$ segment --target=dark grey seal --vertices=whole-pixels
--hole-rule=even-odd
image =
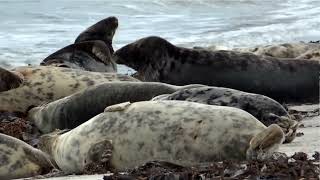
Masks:
[[[109,17],[102,20],[89,27],[81,33],[78,36],[75,41],[75,43],[76,43],[93,40],[101,40],[108,46],[111,53],[112,55],[114,52],[112,45],[112,40],[115,33],[117,29],[118,25],[118,20],[117,18],[112,16],[113,17]]]
[[[50,55],[43,60],[39,65],[47,66],[66,67],[76,69],[80,69],[89,71],[100,72],[116,72],[117,68],[116,64],[112,59],[110,51],[107,45],[103,41],[97,40],[92,41],[87,41],[75,44],[72,44],[61,49]]]
[[[251,53],[243,53],[232,51],[210,51],[184,48],[175,46],[164,39],[152,36],[144,38],[123,47],[116,51],[114,56],[116,63],[126,65],[136,70],[141,78],[141,80],[148,81],[158,81],[177,85],[194,84],[202,84],[206,85],[231,88],[254,93],[266,95],[280,102],[297,101],[318,101],[319,97],[319,77],[320,65],[318,61],[310,60],[292,59],[283,59],[272,57],[257,56]]]
[[[257,118],[261,122],[268,127],[272,124],[278,124],[283,130],[286,135],[286,142],[291,142],[295,137],[298,126],[297,122],[291,119],[288,113],[284,107],[276,101],[270,98],[263,95],[248,93],[228,88],[216,87],[199,87],[197,88],[185,89],[177,91],[171,94],[157,96],[152,100],[177,100],[195,102],[212,105],[225,106],[233,107],[241,109],[246,111]]]
[[[57,129],[72,129],[85,122],[96,115],[102,112],[106,106],[112,105],[129,101],[133,102],[149,100],[158,95],[172,93],[178,90],[182,89],[203,86],[201,85],[175,86],[163,83],[139,82],[117,82],[115,83],[103,83],[79,92],[67,97],[47,104],[39,107],[32,108],[28,113],[28,120],[32,121],[41,131],[47,133]]]

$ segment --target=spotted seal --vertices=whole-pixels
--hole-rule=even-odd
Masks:
[[[255,54],[258,55],[270,56],[280,58],[294,58],[307,59],[311,59],[313,58],[307,56],[303,57],[302,55],[308,52],[320,49],[320,44],[299,42],[300,43],[287,43],[270,45],[262,46],[257,46],[253,48],[238,48],[234,49],[234,50],[242,52],[250,52]]]
[[[157,96],[151,100],[177,100],[188,101],[206,104],[212,105],[227,106],[232,107],[239,108],[248,112],[255,117],[266,126],[273,124],[278,124],[282,128],[286,135],[286,142],[291,142],[295,137],[298,126],[298,122],[291,119],[290,115],[283,106],[276,101],[268,97],[261,95],[257,94],[249,93],[228,88],[216,87],[197,87],[199,88],[194,88],[179,90],[171,94]]]
[[[89,71],[102,72],[116,72],[117,68],[115,63],[112,59],[108,46],[102,41],[98,40],[92,41],[87,41],[69,45],[59,50],[45,58],[40,64],[41,65],[48,66],[67,67],[76,69],[80,69]]]
[[[104,19],[103,19],[89,27],[85,30],[79,34],[75,41],[75,43],[77,43],[92,40],[102,40],[108,46],[111,53],[112,55],[114,52],[114,50],[112,46],[112,40],[115,33],[117,29],[118,25],[118,19],[115,17],[112,16]]]
[[[152,36],[144,38],[123,47],[116,51],[114,56],[116,63],[126,65],[136,70],[143,81],[158,81],[177,85],[194,84],[192,83],[231,88],[253,93],[262,94],[272,98],[280,102],[299,101],[318,101],[319,97],[319,77],[320,65],[318,61],[311,60],[289,59],[282,59],[264,56],[258,56],[251,53],[243,53],[232,51],[212,51],[184,48],[175,46],[164,39]]]
[[[13,81],[11,86],[8,78],[2,76],[0,80],[6,79],[5,81],[1,81],[0,84],[5,84],[6,87],[11,87],[11,89],[6,91],[0,92],[0,111],[19,112],[26,112],[30,106],[36,106],[56,100],[72,94],[86,88],[102,83],[112,81],[139,81],[129,76],[112,73],[102,73],[85,71],[74,69],[58,67],[40,66],[30,66],[28,67],[21,67],[14,69],[13,72],[20,75],[13,79],[17,79]],[[8,73],[8,71],[4,71],[0,69],[0,76],[3,72]],[[19,87],[17,87],[17,82],[19,82],[23,80]]]
[[[146,162],[156,160],[169,162],[186,166],[196,165],[194,164],[231,159],[237,160],[254,159],[264,159],[269,157],[272,152],[276,151],[278,147],[282,142],[284,138],[283,132],[279,126],[274,124],[268,127],[265,126],[250,114],[240,109],[231,107],[207,105],[198,103],[183,101],[144,101],[140,102],[120,104],[107,107],[104,113],[98,115],[77,127],[67,132],[62,132],[56,131],[50,134],[45,135],[40,138],[39,148],[51,155],[55,162],[62,171],[69,172],[82,172],[85,167],[93,163],[101,162],[117,170],[123,170],[127,168],[131,168]]]
[[[48,155],[39,150],[34,148],[26,143],[20,140],[7,135],[1,134],[0,132],[0,179],[7,179],[22,178],[29,177],[41,174],[48,173],[53,167]]]
[[[172,93],[178,90],[202,86],[202,85],[175,86],[163,83],[149,82],[109,82],[94,86],[69,96],[44,105],[39,107],[32,108],[28,113],[27,119],[35,124],[42,132],[47,133],[57,129],[70,129],[74,128],[103,111],[106,106],[117,104],[128,101],[133,102],[149,100],[156,96],[161,94]]]

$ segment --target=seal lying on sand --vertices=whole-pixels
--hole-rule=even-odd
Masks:
[[[107,107],[104,113],[98,115],[70,131],[65,133],[57,131],[40,137],[39,148],[51,155],[55,162],[62,171],[69,172],[82,172],[85,167],[91,164],[101,162],[117,170],[123,170],[127,168],[131,168],[149,161],[164,161],[182,165],[189,166],[201,163],[231,159],[241,160],[248,159],[264,159],[269,157],[278,147],[282,142],[284,138],[284,134],[279,126],[274,124],[268,127],[268,128],[248,113],[237,108],[207,105],[192,102],[180,101],[145,101],[141,102],[120,104]]]
[[[75,43],[77,43],[92,40],[102,40],[108,46],[111,53],[112,55],[114,52],[112,45],[112,40],[115,33],[117,29],[118,25],[118,19],[115,17],[109,17],[102,20],[87,28],[86,30],[79,34],[75,41]]]
[[[163,83],[141,82],[111,82],[107,83],[104,83],[84,90],[67,97],[52,102],[39,107],[32,108],[28,113],[27,119],[35,124],[38,128],[40,130],[45,133],[51,132],[56,129],[70,129],[74,128],[93,117],[102,112],[106,106],[117,104],[128,101],[133,102],[149,100],[158,95],[163,94],[172,93],[178,90],[183,89],[202,86],[202,85],[175,86]]]
[[[102,83],[112,81],[139,81],[129,76],[112,73],[101,73],[85,71],[74,69],[57,67],[41,66],[37,67],[21,67],[14,69],[14,73],[19,74],[19,77],[23,77],[23,83],[21,83],[19,87],[6,91],[0,93],[0,110],[12,112],[26,112],[30,106],[36,106],[56,100],[72,94],[86,88]],[[7,83],[6,87],[11,87],[10,83],[14,84],[11,86],[17,86],[16,82],[21,81],[21,79],[17,79],[9,83],[4,76],[0,80],[6,79],[0,84]],[[0,68],[0,76],[3,72]]]
[[[302,59],[307,59],[316,60],[320,61],[320,48],[319,46],[319,49],[314,49],[307,51],[296,58],[299,59],[299,58]],[[320,46],[320,44],[318,45]]]
[[[178,100],[195,102],[212,105],[226,106],[238,108],[244,110],[248,112],[254,116],[261,122],[265,125],[268,126],[272,124],[278,124],[283,130],[286,135],[286,142],[291,142],[295,137],[298,126],[297,122],[291,119],[288,113],[283,106],[274,100],[268,97],[262,95],[244,92],[232,89],[219,87],[199,87],[197,88],[185,89],[177,91],[171,94],[157,96],[152,100]]]
[[[0,133],[0,179],[4,180],[5,179],[24,178],[46,173],[48,173],[53,167],[47,155],[40,150],[36,149],[24,142],[18,139]]]
[[[194,84],[192,83],[231,88],[254,93],[266,95],[278,101],[317,101],[319,98],[319,77],[320,65],[318,61],[309,60],[287,59],[281,59],[264,56],[257,56],[251,53],[243,53],[232,51],[211,51],[192,49],[177,47],[162,38],[156,37],[147,37],[125,46],[116,51],[114,59],[118,64],[124,64],[136,70],[143,81],[158,81],[177,85]]]
[[[87,41],[67,46],[57,51],[46,58],[39,64],[41,65],[48,66],[67,67],[76,69],[80,69],[89,71],[102,72],[116,72],[117,68],[115,63],[112,59],[109,49],[106,44],[102,41],[97,40],[95,41]]]
[[[301,58],[304,53],[310,54],[307,52],[313,51],[320,50],[320,44],[312,43],[305,43],[301,42],[299,43],[288,43],[271,45],[263,46],[259,46],[252,48],[238,48],[233,50],[237,51],[246,52],[250,52],[255,54],[258,55],[262,55],[275,57],[280,58],[293,58],[307,59],[311,59],[316,60],[316,58],[314,58],[306,56],[302,58]]]

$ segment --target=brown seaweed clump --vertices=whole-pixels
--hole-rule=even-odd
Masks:
[[[246,161],[242,162],[230,161],[217,162],[191,167],[184,167],[166,162],[149,162],[132,170],[128,170],[127,172],[116,172],[112,175],[104,176],[104,180],[121,179],[139,179],[143,180],[147,179],[154,180],[160,180],[205,179],[319,179],[320,170],[319,163],[319,152],[316,152],[313,159],[308,159],[307,154],[300,152],[294,154],[291,158],[282,153],[276,153],[272,158],[267,161]]]
[[[38,141],[38,137],[41,135],[39,131],[31,122],[26,120],[26,115],[21,113],[0,111],[0,133],[2,133],[19,139],[35,147]]]

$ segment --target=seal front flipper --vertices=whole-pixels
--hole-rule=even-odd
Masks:
[[[282,129],[285,135],[285,139],[284,143],[288,143],[292,142],[295,138],[296,136],[296,132],[299,127],[300,123],[286,116],[279,116],[275,114],[271,113],[270,112],[267,116],[266,114],[267,119],[275,124],[279,125]]]
[[[0,92],[7,91],[11,89],[13,89],[17,88],[22,84],[23,80],[23,75],[21,74],[11,72],[5,69],[0,67]]]
[[[262,160],[266,159],[271,156],[274,151],[278,149],[279,145],[283,143],[285,136],[282,130],[278,125],[274,124],[271,125],[267,127],[268,128],[259,133],[254,136],[250,141],[250,146],[248,150],[247,151],[247,159],[257,159]]]
[[[122,111],[129,107],[131,104],[130,102],[125,102],[123,103],[122,103],[114,105],[109,106],[105,108],[104,112],[109,112]]]
[[[112,140],[103,140],[91,146],[88,152],[87,156],[84,161],[84,173],[93,173],[105,173],[110,170],[113,169],[111,162],[113,146],[112,145]]]

